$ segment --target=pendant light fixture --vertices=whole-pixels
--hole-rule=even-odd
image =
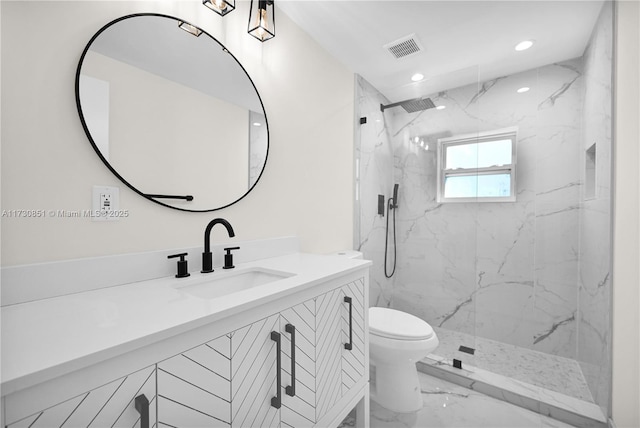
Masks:
[[[203,5],[207,7],[222,16],[224,16],[229,13],[235,9],[235,0],[203,0]]]
[[[187,32],[197,37],[201,35],[203,31],[197,27],[187,22],[181,21],[179,21],[178,27]]]
[[[262,42],[275,37],[275,25],[274,0],[251,0],[251,4],[248,29],[248,33]]]

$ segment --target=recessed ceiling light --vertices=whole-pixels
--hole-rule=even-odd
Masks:
[[[261,123],[259,122],[255,122],[254,121],[253,126],[261,126]]]
[[[412,81],[416,82],[420,81],[424,79],[424,75],[420,73],[415,73],[411,78]]]
[[[446,108],[446,106],[442,105],[440,105],[435,108],[438,110],[442,110]]]
[[[531,89],[528,87],[522,87],[517,90],[518,93],[524,93],[529,91]]]
[[[530,40],[526,40],[519,43],[515,46],[515,50],[518,51],[523,51],[530,48],[534,43],[534,42]]]

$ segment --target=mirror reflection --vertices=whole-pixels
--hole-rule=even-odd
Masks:
[[[205,33],[183,31],[182,21],[165,15],[143,14],[124,17],[109,24],[99,31],[89,43],[79,64],[76,86],[79,113],[89,139],[102,160],[126,184],[139,193],[158,203],[178,209],[193,211],[210,211],[230,205],[245,196],[257,182],[264,168],[268,150],[268,130],[265,112],[257,90],[243,67],[217,40]]]

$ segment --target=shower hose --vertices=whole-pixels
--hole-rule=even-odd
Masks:
[[[390,278],[394,275],[396,268],[397,253],[396,252],[396,226],[395,209],[392,207],[393,203],[393,199],[389,198],[387,206],[387,214],[385,234],[385,243],[384,266],[385,274],[386,278]],[[391,210],[393,210],[393,265],[392,269],[390,273],[388,273],[387,264],[388,242],[389,230],[389,219]]]

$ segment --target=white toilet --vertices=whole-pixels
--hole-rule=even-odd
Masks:
[[[414,412],[422,409],[422,399],[416,366],[416,362],[425,357],[435,349],[439,343],[437,336],[430,325],[419,318],[407,313],[387,308],[371,307],[369,311],[370,343],[370,360],[375,369],[375,381],[372,379],[371,398],[377,403],[390,410],[397,412]]]

